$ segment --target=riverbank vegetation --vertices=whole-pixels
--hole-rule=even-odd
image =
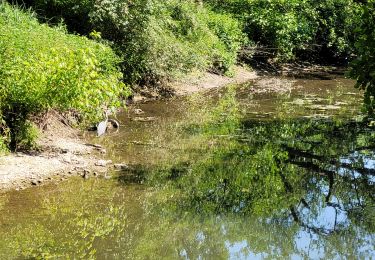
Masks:
[[[70,32],[102,38],[111,42],[114,49],[122,59],[122,68],[127,84],[157,84],[166,80],[174,79],[180,75],[196,70],[210,70],[220,73],[230,73],[231,66],[236,62],[237,53],[245,42],[245,38],[238,21],[227,14],[221,14],[213,11],[191,0],[184,1],[176,0],[161,1],[157,0],[144,0],[138,1],[122,0],[108,1],[104,0],[92,1],[51,0],[43,1],[25,1],[26,6],[31,7],[38,13],[41,21],[56,25],[63,20]]]
[[[94,1],[50,0],[20,0],[19,2],[33,8],[42,22],[57,24],[63,21],[71,32],[87,35],[93,32],[100,32],[101,37],[112,42],[115,49],[123,59],[123,69],[130,83],[138,83],[154,79],[172,79],[181,72],[185,73],[193,69],[212,69],[218,72],[227,72],[234,63],[239,60],[244,61],[252,58],[252,54],[258,50],[262,55],[273,59],[273,62],[283,62],[298,59],[328,63],[345,62],[353,53],[357,35],[354,30],[361,24],[362,4],[354,0],[307,1],[303,0],[282,1],[246,0],[215,0],[193,1],[170,0],[166,1],[156,0],[144,0],[135,2],[126,0],[107,1],[103,0]]]
[[[64,27],[51,28],[46,25],[41,25],[31,14],[1,3],[0,10],[0,112],[1,119],[0,124],[0,146],[3,150],[7,147],[14,150],[23,146],[28,147],[32,146],[36,136],[36,131],[29,120],[33,117],[37,117],[52,109],[56,109],[61,112],[71,111],[79,114],[81,123],[88,123],[101,117],[103,110],[120,106],[120,96],[126,96],[128,92],[122,81],[122,76],[117,67],[119,59],[109,47],[86,38],[73,35],[68,35]]]
[[[279,63],[297,60],[325,63],[346,64],[357,56],[351,75],[358,80],[358,86],[365,90],[365,102],[367,110],[371,111],[374,106],[373,39],[374,1],[336,0],[319,1],[297,0],[288,1],[240,0],[199,0],[142,0],[138,1],[122,0],[109,1],[105,0],[88,1],[84,0],[11,0],[8,4],[2,1],[0,11],[0,50],[0,108],[0,150],[31,146],[35,133],[30,122],[31,117],[40,115],[51,109],[76,112],[83,123],[92,122],[99,119],[103,109],[114,109],[121,105],[121,100],[129,94],[128,86],[161,86],[166,83],[180,78],[189,73],[209,71],[217,74],[232,75],[235,63],[250,63],[256,56],[260,56],[269,62]],[[21,11],[19,6],[29,11]]]
[[[369,1],[369,3],[364,6],[363,12],[361,18],[361,23],[357,29],[357,33],[359,36],[355,46],[357,55],[357,57],[352,63],[351,76],[357,80],[356,87],[364,91],[364,106],[365,110],[372,114],[374,113],[375,105],[375,35],[375,1]]]
[[[359,22],[361,7],[358,1],[348,0],[330,0],[320,1],[292,0],[288,1],[278,0],[269,1],[259,0],[207,0],[213,7],[217,11],[223,13],[229,13],[241,21],[245,33],[250,41],[259,46],[264,48],[265,52],[278,61],[289,61],[296,58],[327,63],[337,62],[337,59],[344,60],[350,56],[353,52],[353,45],[357,36],[353,33]]]

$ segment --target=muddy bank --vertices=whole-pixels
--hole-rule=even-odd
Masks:
[[[135,91],[134,102],[153,100],[163,97],[183,96],[192,94],[198,92],[221,88],[230,84],[241,84],[262,78],[254,87],[254,92],[283,92],[291,90],[289,84],[295,79],[316,79],[329,80],[338,77],[343,77],[347,71],[347,67],[341,66],[330,66],[307,63],[285,63],[280,65],[276,65],[271,63],[259,63],[251,64],[252,68],[238,65],[234,67],[232,77],[206,72],[202,74],[190,74],[177,81],[168,83],[167,85],[161,88],[150,88],[144,87]],[[287,86],[282,86],[278,80],[280,76],[289,78],[289,82]]]
[[[247,67],[239,66],[239,65],[234,67],[232,77],[228,76],[221,75],[209,72],[198,74],[191,74],[186,76],[180,80],[168,83],[162,88],[149,88],[145,87],[139,90],[137,90],[133,100],[134,102],[145,101],[155,99],[162,97],[184,96],[203,91],[220,88],[230,84],[241,84],[249,81],[258,78],[258,72]]]
[[[108,170],[114,166],[111,161],[107,161],[102,159],[105,149],[99,145],[85,143],[78,135],[79,131],[70,128],[55,118],[48,121],[48,129],[43,132],[38,142],[38,150],[25,153],[19,152],[0,157],[0,191],[3,190],[15,189],[19,190],[32,186],[41,185],[50,182],[57,182],[66,180],[70,176],[81,176],[84,178],[107,176]]]
[[[215,88],[220,88],[225,86],[229,84],[240,84],[257,78],[257,73],[254,71],[244,67],[236,66],[234,70],[234,76],[232,77],[225,76],[207,72],[200,77],[196,77],[192,76],[186,78],[178,82],[173,83],[171,87],[176,95],[187,95],[201,91],[203,91]]]

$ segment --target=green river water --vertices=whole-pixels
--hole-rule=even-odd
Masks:
[[[88,135],[87,139],[105,146],[108,152],[106,156],[115,162],[128,164],[130,168],[110,173],[112,178],[72,178],[60,184],[53,184],[0,194],[0,259],[60,258],[65,259],[99,259],[374,259],[375,227],[374,189],[375,173],[375,129],[367,123],[361,123],[362,117],[360,111],[361,97],[353,87],[354,82],[332,75],[325,77],[293,80],[283,78],[259,79],[255,82],[182,98],[149,102],[136,105],[145,112],[137,116],[132,109],[118,116],[123,126],[118,133],[109,134],[101,139]],[[253,90],[263,84],[276,85],[290,90],[278,94]]]

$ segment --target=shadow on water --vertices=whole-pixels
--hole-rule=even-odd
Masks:
[[[73,179],[59,186],[47,186],[21,192],[0,195],[0,238],[0,258],[8,257],[41,258],[55,257],[114,259],[195,259],[330,258],[368,258],[374,254],[375,214],[374,206],[375,156],[375,128],[358,119],[358,99],[353,98],[340,86],[337,91],[331,85],[322,91],[309,80],[304,89],[292,90],[282,96],[266,93],[251,97],[248,85],[191,97],[183,102],[179,100],[139,105],[145,114],[157,117],[156,121],[143,123],[131,118],[139,115],[124,114],[120,120],[128,123],[116,137],[108,137],[101,141],[111,147],[110,159],[129,162],[129,168],[113,173],[113,179]]]
[[[145,182],[147,173],[149,171],[142,165],[133,165],[128,168],[116,172],[116,179],[120,184],[125,185],[143,184]]]

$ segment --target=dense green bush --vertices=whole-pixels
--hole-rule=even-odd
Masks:
[[[156,83],[161,80],[175,78],[182,74],[195,70],[203,70],[210,69],[220,73],[228,72],[236,60],[243,38],[238,22],[226,15],[218,15],[202,7],[191,1],[169,0],[168,1],[150,0],[140,1],[133,5],[123,0],[115,1],[108,4],[106,0],[97,1],[91,16],[92,21],[96,29],[102,32],[103,37],[114,42],[118,52],[124,55],[124,73],[131,78],[127,78],[128,82],[150,81]]]
[[[149,83],[154,84],[164,80],[174,79],[183,74],[196,70],[200,71],[207,70],[212,70],[218,73],[229,73],[232,66],[236,61],[238,52],[245,38],[238,21],[225,14],[218,14],[191,0],[141,0],[137,1],[125,0],[98,0],[92,1],[80,0],[76,1],[70,0],[29,0],[25,3],[45,18],[42,20],[57,23],[63,18],[69,29],[82,34],[89,35],[91,31],[100,32],[103,39],[108,40],[114,43],[113,47],[122,58],[122,66],[126,83]]]
[[[273,53],[278,60],[285,61],[295,58],[296,56],[305,57],[311,57],[313,53],[317,58],[321,57],[325,59],[348,55],[352,50],[355,37],[353,33],[355,27],[358,21],[359,7],[360,5],[353,0],[291,0],[287,1],[283,0],[206,0],[206,2],[212,5],[215,10],[225,13],[230,13],[243,22],[244,26],[244,30],[247,34],[250,40],[264,47],[269,48],[269,52]]]
[[[82,37],[67,34],[63,28],[51,28],[46,25],[41,25],[29,13],[25,13],[1,2],[0,7],[0,112],[1,119],[0,124],[0,133],[5,138],[5,142],[14,150],[24,139],[35,135],[29,135],[31,127],[28,121],[31,115],[37,115],[52,109],[57,109],[61,111],[73,110],[81,114],[82,122],[89,122],[102,116],[103,109],[121,106],[119,98],[122,95],[127,95],[127,91],[121,80],[122,76],[117,67],[119,60],[110,48]]]
[[[369,113],[373,115],[375,107],[375,0],[371,0],[363,6],[363,12],[360,26],[357,29],[357,33],[359,36],[355,46],[356,48],[357,57],[351,64],[352,68],[350,73],[352,77],[356,79],[357,81],[356,87],[360,89],[364,90],[364,102],[365,108]]]

